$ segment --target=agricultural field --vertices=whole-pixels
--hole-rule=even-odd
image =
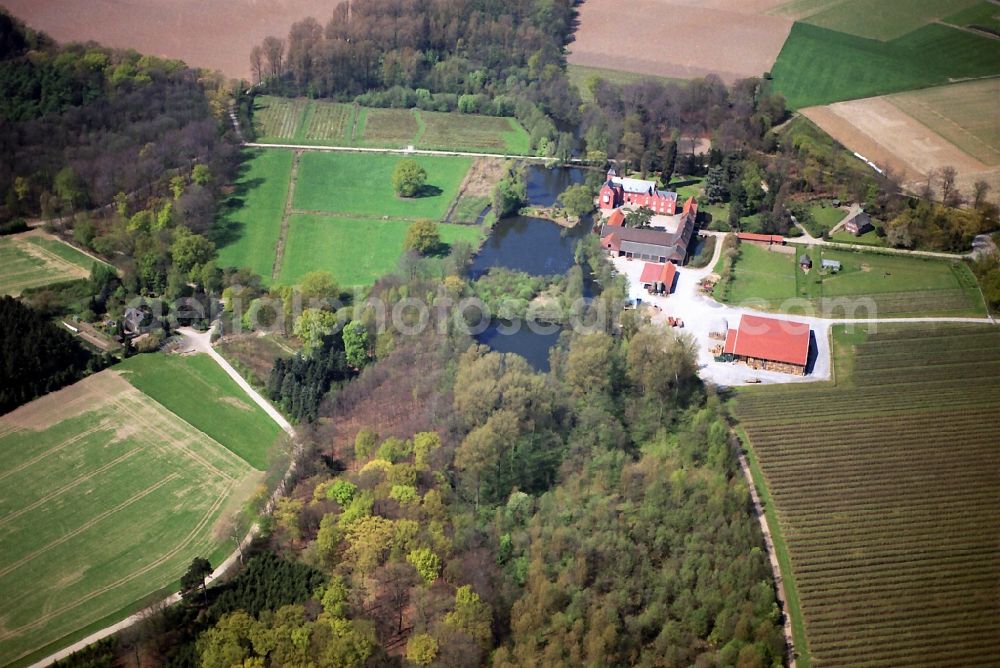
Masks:
[[[743,243],[733,269],[732,281],[719,297],[729,304],[754,304],[767,310],[812,314],[835,318],[854,317],[959,316],[983,316],[985,311],[976,281],[970,270],[961,262],[815,247],[795,246],[792,254],[775,252],[753,244]],[[836,260],[842,263],[842,271],[834,273],[820,269],[822,259]],[[808,275],[798,267],[798,256],[808,254],[814,264]]]
[[[579,65],[569,64],[567,68],[567,75],[570,83],[576,86],[584,101],[592,101],[593,97],[590,88],[590,82],[597,79],[603,79],[613,83],[622,84],[631,84],[640,82],[647,79],[652,79],[657,81],[684,84],[687,80],[683,79],[651,75],[627,71]]]
[[[900,37],[925,25],[944,19],[955,12],[975,5],[982,0],[911,0],[904,2],[886,2],[882,0],[793,0],[773,9],[769,13],[787,17],[813,25],[869,39],[887,41]]]
[[[68,280],[86,278],[90,275],[90,270],[95,260],[56,239],[42,236],[37,232],[29,232],[16,235],[0,237],[0,294],[18,296],[23,290]]]
[[[148,597],[173,587],[194,556],[209,557],[215,565],[232,549],[222,523],[249,496],[262,475],[236,453],[266,418],[261,410],[227,386],[208,383],[196,374],[192,383],[172,370],[174,393],[191,404],[218,405],[230,400],[242,402],[241,424],[253,426],[222,434],[224,444],[128,382],[117,370],[106,370],[0,417],[0,600],[4,601],[0,634],[0,663],[26,663],[108,622],[125,617]],[[160,354],[137,358],[148,367],[171,364]],[[215,421],[231,420],[233,415],[218,410]],[[194,357],[182,363],[197,368]]]
[[[197,429],[224,446],[258,470],[265,470],[271,452],[282,432],[279,426],[270,419],[208,355],[181,356],[177,355],[147,354],[130,357],[115,368],[128,382]]]
[[[795,23],[771,71],[776,90],[784,95],[790,107],[794,109],[921,88],[948,83],[958,78],[973,78],[1000,74],[1000,41],[943,24],[929,24],[888,41],[870,39],[805,23]]]
[[[836,382],[806,386],[773,386],[740,389],[733,406],[765,505],[788,593],[800,666],[911,665],[957,666],[980,665],[1000,654],[1000,636],[994,631],[998,612],[995,584],[1000,576],[996,531],[1000,518],[997,501],[999,447],[993,417],[1000,398],[1000,331],[987,325],[880,326],[877,331],[834,329]]]
[[[397,197],[392,186],[392,173],[396,165],[402,159],[399,155],[351,153],[308,152],[302,154],[293,201],[294,210],[301,213],[331,213],[362,217],[383,217],[408,219],[427,218],[441,220],[457,194],[459,186],[472,164],[470,158],[418,156],[412,156],[428,173],[427,184],[421,196],[410,198]]]
[[[402,220],[386,220],[316,215],[294,215],[290,222],[285,256],[278,282],[282,284],[295,284],[307,271],[328,270],[341,286],[371,285],[379,277],[394,270],[403,252],[403,243],[410,223]],[[484,234],[482,227],[442,223],[438,228],[444,244],[465,241],[476,247]]]
[[[1000,6],[988,0],[981,0],[967,8],[945,17],[943,21],[949,24],[970,29],[991,32],[1000,36]]]
[[[970,193],[975,180],[984,180],[993,186],[992,199],[1000,201],[1000,135],[992,109],[1000,97],[1000,78],[954,84],[894,95],[842,102],[803,110],[804,114],[846,147],[901,175],[905,186],[914,189],[926,182],[928,173],[949,166],[955,168],[958,176],[956,182],[961,192]]]
[[[794,22],[787,17],[765,15],[765,11],[781,4],[781,0],[756,0],[749,2],[734,0],[714,0],[704,3],[694,3],[689,0],[638,0],[630,3],[627,12],[623,14],[621,3],[614,0],[589,0],[580,6],[579,27],[571,44],[568,60],[569,65],[622,71],[651,76],[687,79],[716,74],[729,83],[741,78],[760,75],[770,70]]]
[[[490,152],[527,155],[531,153],[530,135],[515,118],[424,111],[417,109],[388,109],[359,107],[355,105],[318,100],[294,99],[259,95],[255,100],[254,123],[259,142],[387,148],[404,148],[411,145],[421,149]]]
[[[246,161],[234,194],[227,201],[224,212],[217,221],[212,236],[219,250],[218,265],[223,266],[247,267],[267,280],[271,276],[275,257],[275,249],[281,234],[282,219],[288,192],[293,161],[292,151],[280,149],[255,150],[250,160]]]

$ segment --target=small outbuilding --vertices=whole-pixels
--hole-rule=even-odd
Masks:
[[[640,277],[640,281],[647,290],[654,293],[670,294],[672,292],[677,272],[677,267],[673,264],[668,262],[663,264],[655,263],[646,263]]]
[[[806,270],[811,269],[812,265],[811,257],[807,254],[802,254],[799,259],[799,264],[802,269]]]
[[[821,268],[825,270],[829,270],[832,272],[838,272],[841,270],[842,266],[840,261],[828,259],[822,259],[821,264]]]

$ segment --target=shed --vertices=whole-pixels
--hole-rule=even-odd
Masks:
[[[812,268],[812,260],[808,254],[802,254],[799,259],[799,264],[802,268],[807,269]]]
[[[822,269],[828,269],[834,272],[837,272],[841,270],[842,266],[840,261],[827,259],[823,259],[821,262]]]

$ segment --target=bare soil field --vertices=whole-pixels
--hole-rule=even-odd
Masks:
[[[570,47],[569,62],[574,65],[612,69],[664,77],[693,78],[715,73],[728,82],[750,76],[758,76],[770,70],[794,22],[787,17],[767,16],[762,13],[782,3],[775,0],[753,0],[745,3],[734,0],[710,0],[704,3],[693,0],[634,0],[625,11],[620,3],[614,0],[587,0],[580,6],[580,26]]]
[[[983,179],[992,185],[991,195],[996,199],[1000,185],[1000,166],[990,166],[972,156],[944,137],[905,112],[888,97],[875,97],[804,109],[802,113],[847,148],[861,154],[883,168],[888,167],[901,176],[905,187],[915,189],[926,180],[929,172],[947,166],[953,166],[958,172],[957,184],[962,191],[968,193],[976,180]]]
[[[61,42],[95,40],[107,46],[136,49],[142,52],[169,58],[178,58],[193,66],[220,70],[229,77],[250,79],[249,52],[269,34],[285,39],[292,23],[311,15],[325,25],[332,14],[333,3],[316,0],[188,0],[3,0],[6,8],[34,28],[43,30]]]

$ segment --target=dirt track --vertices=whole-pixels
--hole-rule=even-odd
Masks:
[[[580,26],[570,47],[569,63],[577,65],[613,69],[674,78],[692,78],[714,73],[727,82],[750,76],[758,76],[770,70],[791,28],[792,20],[782,17],[768,16],[758,13],[781,3],[774,0],[756,0],[746,3],[729,0],[711,0],[707,2],[692,0],[635,0],[624,7],[618,0],[587,0],[580,6]]]
[[[312,15],[324,26],[332,15],[334,3],[322,0],[125,0],[4,0],[3,4],[13,13],[34,28],[43,30],[59,41],[98,41],[107,46],[133,48],[145,53],[184,60],[189,65],[219,70],[231,77],[250,79],[249,52],[269,34],[285,39],[292,23]]]

